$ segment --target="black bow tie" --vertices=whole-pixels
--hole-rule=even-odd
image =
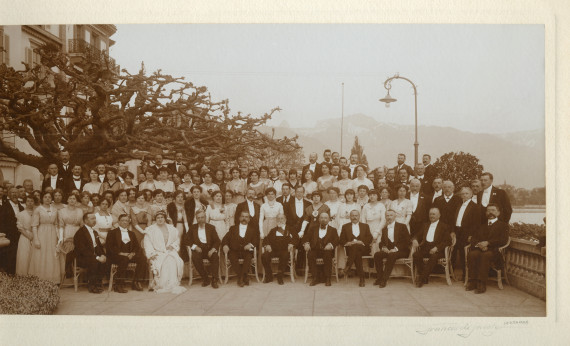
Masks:
[[[75,182],[76,181],[81,181],[81,178],[73,178]]]

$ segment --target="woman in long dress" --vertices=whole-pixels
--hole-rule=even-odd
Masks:
[[[105,181],[102,184],[100,188],[99,193],[102,194],[107,191],[113,191],[114,194],[117,191],[121,188],[121,183],[117,178],[117,169],[114,167],[108,167],[107,169]]]
[[[155,189],[152,194],[154,199],[154,202],[150,205],[151,215],[153,220],[155,219],[156,215],[159,211],[167,212],[167,204],[164,191],[160,189]]]
[[[342,203],[338,197],[339,193],[339,189],[336,187],[329,187],[328,192],[329,200],[324,203],[329,207],[330,211],[330,220],[329,225],[335,229],[339,230],[338,222],[339,222],[338,216],[338,212],[340,207]]]
[[[321,213],[326,213],[330,215],[330,210],[328,206],[322,203],[322,197],[320,191],[314,191],[311,196],[312,204],[306,208],[304,213],[302,226],[301,227],[301,232],[307,232],[312,229],[313,225],[318,225],[318,218]]]
[[[305,173],[305,178],[306,182],[301,185],[305,188],[305,197],[310,199],[313,193],[313,192],[318,191],[318,187],[317,182],[314,181],[313,176],[314,176],[312,171],[308,170]]]
[[[183,178],[183,182],[179,185],[178,185],[177,189],[183,191],[185,194],[185,198],[189,198],[191,193],[190,191],[193,185],[192,180],[192,176],[190,171],[186,171],[188,172],[185,172]]]
[[[321,166],[322,176],[317,179],[317,187],[318,189],[321,193],[323,197],[323,201],[325,204],[327,200],[328,202],[329,197],[327,192],[330,187],[333,187],[333,185],[335,181],[335,177],[330,174],[330,169],[328,164],[322,164]]]
[[[364,185],[368,187],[368,191],[374,188],[373,182],[368,179],[366,175],[366,171],[364,165],[360,165],[356,167],[356,173],[357,177],[353,180],[353,190],[357,191],[358,187],[362,185]]]
[[[338,221],[338,226],[337,230],[340,236],[341,229],[343,225],[350,222],[350,211],[356,210],[360,212],[360,208],[358,204],[354,201],[355,194],[354,190],[350,189],[345,191],[345,203],[341,204],[338,211],[337,215]],[[344,251],[340,251],[341,254]]]
[[[215,228],[218,235],[219,239],[223,239],[228,231],[227,222],[226,224],[227,216],[227,209],[223,202],[223,195],[221,191],[215,191],[213,195],[213,201],[207,206],[206,211],[206,222],[212,224]]]
[[[273,188],[269,188],[265,191],[267,199],[267,202],[263,203],[260,208],[259,221],[259,226],[261,239],[263,239],[273,228],[277,226],[277,216],[280,214],[284,214],[283,205],[276,201],[276,190]]]
[[[171,220],[173,225],[178,231],[178,235],[182,245],[182,240],[184,235],[187,231],[189,226],[184,206],[184,191],[176,190],[173,195],[173,201],[167,205],[167,214],[168,216],[167,220]],[[183,261],[186,262],[189,260],[188,253],[182,246],[179,254]]]
[[[128,204],[128,195],[126,190],[120,189],[116,191],[115,196],[116,201],[113,206],[111,210],[111,214],[113,219],[112,227],[114,228],[118,227],[119,216],[123,214],[130,215],[130,208]]]
[[[128,198],[127,199],[127,204],[130,211],[130,208],[136,204],[136,199],[137,191],[139,191],[135,188],[130,188],[126,190]]]
[[[273,184],[271,180],[268,175],[269,171],[269,168],[266,166],[261,166],[259,170],[259,181],[263,183],[264,184],[266,188],[273,187]]]
[[[147,233],[144,239],[144,247],[146,255],[149,260],[151,269],[154,276],[152,286],[155,292],[160,293],[171,292],[169,293],[179,294],[187,290],[180,285],[183,273],[184,263],[179,255],[180,245],[180,240],[178,236],[178,230],[173,226],[166,223],[167,214],[163,211],[159,211],[156,215],[156,223],[151,225],[146,229]]]
[[[212,200],[212,196],[215,191],[220,191],[220,187],[217,184],[213,183],[213,178],[211,172],[207,172],[202,175],[202,177],[204,181],[205,182],[200,185],[202,188],[202,198],[204,198],[209,204]]]
[[[365,185],[360,185],[356,191],[357,193],[357,197],[356,202],[360,207],[360,211],[362,211],[363,207],[368,203],[369,199],[368,192],[369,194],[369,188]]]
[[[35,197],[29,195],[24,197],[25,209],[17,214],[17,227],[21,234],[19,239],[17,253],[15,274],[23,276],[28,274],[29,267],[32,249],[33,232],[32,231],[32,217],[35,206]]]
[[[85,191],[84,191],[80,193],[79,198],[80,203],[79,206],[83,211],[84,214],[93,212],[94,209],[93,204],[91,201],[91,197],[89,192]]]
[[[99,180],[97,171],[93,169],[89,172],[90,181],[84,185],[82,190],[89,193],[90,194],[95,194],[99,193],[102,184]]]
[[[236,205],[245,201],[245,196],[247,188],[247,184],[245,180],[241,179],[239,169],[235,167],[231,169],[232,180],[226,184],[226,192],[230,190],[233,194],[232,202]]]
[[[255,191],[256,197],[255,201],[261,205],[262,203],[263,205],[263,201],[265,194],[265,190],[267,187],[259,178],[259,174],[257,171],[253,171],[249,173],[249,179],[250,181],[249,188],[251,188]]]
[[[400,185],[397,189],[397,199],[393,201],[390,206],[390,209],[393,209],[396,213],[396,222],[405,224],[410,232],[409,225],[413,209],[413,202],[405,197],[408,191],[408,187],[405,185]]]
[[[83,225],[83,210],[78,206],[77,195],[70,195],[67,201],[67,205],[68,206],[58,211],[58,227],[59,231],[58,254],[60,261],[60,270],[63,275],[65,272],[71,273],[72,268],[71,263],[73,258],[73,254],[69,254],[74,250],[74,245],[73,238],[78,229]]]
[[[229,231],[230,226],[234,226],[234,218],[237,207],[236,203],[232,203],[233,198],[234,200],[234,195],[233,195],[231,190],[227,189],[225,193],[226,222],[226,226]]]
[[[340,169],[340,179],[333,183],[333,186],[338,188],[339,192],[340,200],[344,202],[345,200],[345,193],[348,189],[352,189],[352,186],[353,182],[350,178],[350,168],[346,167],[347,166],[342,166]]]
[[[283,169],[279,169],[279,175],[278,180],[277,180],[273,183],[273,187],[276,191],[276,194],[277,198],[281,196],[282,196],[282,188],[284,184],[288,183],[287,176],[287,171]]]
[[[101,199],[99,206],[99,210],[95,214],[96,219],[96,223],[93,229],[97,231],[102,244],[106,244],[106,239],[108,232],[112,229],[113,225],[113,218],[109,210],[110,202],[106,199]]]
[[[64,195],[62,190],[60,189],[56,189],[52,191],[53,197],[53,199],[52,206],[58,211],[64,208],[65,208],[66,205],[63,203],[63,199]]]
[[[380,193],[380,203],[384,204],[384,205],[387,211],[389,209],[392,201],[390,200],[391,192],[389,188],[385,187],[379,189]]]
[[[151,225],[152,218],[150,209],[146,201],[144,192],[138,192],[136,197],[136,201],[135,205],[131,208],[130,215],[132,227],[138,242],[142,244],[144,236],[146,233],[146,228]]]
[[[57,256],[56,248],[58,242],[57,219],[57,209],[51,205],[53,195],[49,192],[44,192],[41,197],[42,202],[34,211],[32,217],[33,246],[29,265],[28,274],[37,276],[41,279],[49,280],[59,285],[61,279],[60,270],[60,265]]]
[[[374,189],[369,192],[369,202],[365,204],[362,210],[361,217],[361,222],[368,224],[373,237],[372,254],[378,251],[378,245],[377,241],[379,236],[381,236],[381,231],[385,225],[386,221],[385,220],[386,207],[379,201],[379,193]]]

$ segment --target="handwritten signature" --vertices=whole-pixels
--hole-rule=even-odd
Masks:
[[[454,333],[458,336],[465,338],[469,337],[476,331],[484,336],[491,336],[498,330],[508,328],[514,328],[528,326],[528,320],[516,320],[518,321],[492,322],[476,324],[478,323],[453,323],[449,324],[445,323],[435,325],[416,330],[416,333],[423,335],[438,333]]]

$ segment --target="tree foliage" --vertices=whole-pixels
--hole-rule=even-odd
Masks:
[[[42,63],[34,67],[25,64],[25,69],[17,71],[5,65],[0,65],[0,129],[16,135],[28,142],[38,154],[29,154],[0,140],[0,151],[24,164],[33,166],[43,171],[51,163],[60,163],[59,153],[63,149],[70,151],[72,161],[88,168],[100,163],[111,164],[141,157],[150,152],[161,153],[167,158],[173,158],[175,151],[180,151],[189,162],[200,164],[205,157],[233,160],[240,156],[248,156],[262,160],[268,151],[281,155],[298,155],[300,148],[295,138],[273,138],[258,131],[258,127],[265,124],[280,108],[276,107],[259,118],[239,112],[232,114],[228,100],[212,101],[207,88],[158,71],[147,75],[143,65],[138,73],[132,74],[123,69],[120,75],[114,72],[107,61],[85,61],[80,70],[71,62],[70,57],[53,46],[47,45],[37,49]]]
[[[449,180],[453,182],[457,190],[462,187],[470,185],[470,181],[479,177],[483,171],[483,166],[479,163],[479,159],[474,155],[460,151],[461,152],[450,152],[445,154],[438,158],[434,164],[434,166],[444,180]]]
[[[355,136],[355,140],[352,148],[351,149],[351,156],[355,154],[359,157],[357,162],[362,165],[364,165],[368,167],[368,163],[366,155],[364,153],[364,147],[359,143],[358,136]]]

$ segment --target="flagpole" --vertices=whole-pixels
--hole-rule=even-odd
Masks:
[[[343,155],[343,127],[344,109],[344,81],[342,84],[342,99],[341,118],[341,137],[340,150],[341,158]]]

